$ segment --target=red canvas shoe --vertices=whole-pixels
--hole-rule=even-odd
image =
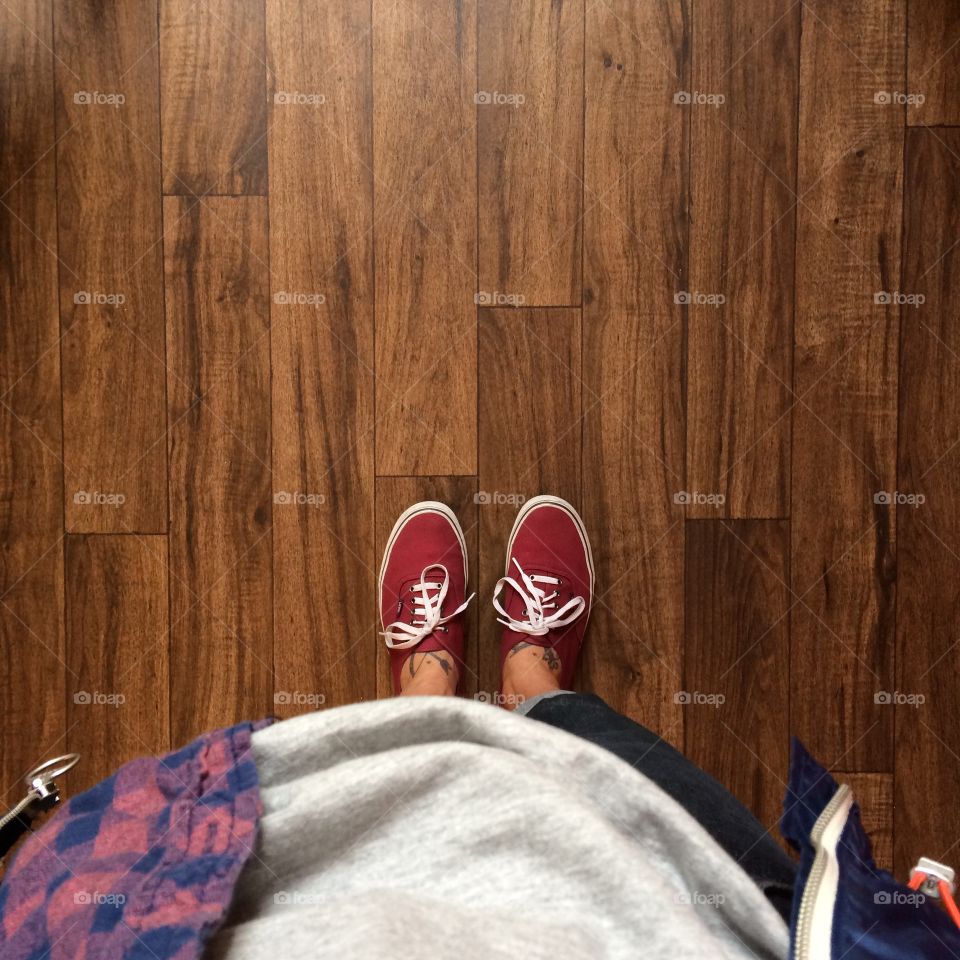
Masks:
[[[468,570],[466,545],[462,529],[450,508],[439,502],[425,501],[408,508],[398,519],[389,538],[380,571],[379,588],[381,622],[390,654],[395,694],[401,693],[401,670],[411,654],[445,650],[455,659],[461,678],[464,671],[464,630],[460,615],[467,607],[472,597],[465,599]]]
[[[558,682],[561,689],[570,689],[592,604],[594,573],[591,549],[583,522],[572,505],[555,496],[538,496],[527,501],[519,512],[508,542],[505,576],[498,581],[494,591],[493,602],[504,628],[501,645],[501,669],[510,651],[519,641],[554,648],[562,661]]]

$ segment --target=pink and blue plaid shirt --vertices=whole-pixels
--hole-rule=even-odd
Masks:
[[[122,958],[181,960],[200,957],[207,940],[222,922],[241,870],[252,852],[261,812],[257,773],[251,750],[251,735],[261,724],[246,723],[204,735],[180,750],[163,757],[136,759],[91,789],[72,798],[45,826],[27,839],[9,867],[0,888],[0,955],[6,960],[118,960]]]

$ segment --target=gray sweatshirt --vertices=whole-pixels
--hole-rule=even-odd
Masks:
[[[787,927],[756,885],[686,812],[653,783],[604,749],[542,723],[479,703],[453,698],[404,698],[365,703],[302,716],[259,731],[252,739],[264,806],[257,851],[242,874],[228,922],[215,937],[208,955],[223,960],[285,960],[302,957],[423,958],[558,960],[562,958],[785,958],[789,949]]]

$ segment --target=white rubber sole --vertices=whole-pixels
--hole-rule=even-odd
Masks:
[[[383,604],[383,582],[389,556],[400,531],[410,518],[421,513],[436,513],[442,515],[450,522],[456,533],[461,547],[464,562],[465,584],[469,582],[469,571],[466,542],[462,528],[455,514],[446,504],[436,501],[423,501],[413,505],[405,510],[397,520],[392,530],[385,549],[378,578],[378,592],[379,604],[381,611]],[[386,625],[381,615],[382,626],[386,629]]]
[[[507,545],[505,565],[505,576],[510,576],[510,560],[516,535],[523,520],[530,512],[540,506],[549,505],[562,509],[574,520],[577,531],[585,549],[590,573],[590,596],[591,606],[594,592],[595,572],[591,547],[582,518],[571,504],[563,499],[552,495],[541,495],[529,499],[523,504],[516,517]]]

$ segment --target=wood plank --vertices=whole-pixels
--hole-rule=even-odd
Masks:
[[[726,786],[773,834],[780,819],[789,763],[789,677],[784,668],[789,661],[789,525],[782,520],[690,521],[686,526],[686,628],[683,702],[686,755]]]
[[[683,313],[671,297],[685,277],[686,193],[684,184],[685,118],[672,102],[675,92],[689,87],[685,25],[687,14],[684,2],[639,5],[622,1],[589,6],[586,37],[585,226],[583,437],[585,472],[584,518],[594,545],[599,589],[591,631],[601,641],[584,649],[584,684],[601,692],[613,707],[646,724],[676,744],[682,744],[682,713],[672,699],[681,682],[683,627],[683,514],[672,498],[684,489],[683,376]]]
[[[953,820],[960,761],[956,738],[960,723],[956,678],[960,673],[960,646],[957,641],[958,596],[955,588],[960,576],[960,447],[956,446],[960,417],[960,332],[956,328],[956,304],[960,289],[960,249],[956,246],[960,221],[960,130],[912,130],[908,133],[904,221],[903,290],[926,297],[922,306],[903,306],[900,374],[899,493],[917,500],[898,505],[898,579],[896,683],[885,690],[897,693],[896,716],[896,867],[905,876],[921,854],[955,864],[958,850],[948,825]]]
[[[56,79],[58,202],[63,394],[63,455],[66,466],[66,529],[78,533],[165,532],[167,520],[164,429],[163,280],[161,256],[159,107],[157,101],[157,10],[152,4],[55,0],[54,9]]]
[[[871,842],[873,856],[878,868],[893,871],[894,803],[893,778],[891,774],[831,772],[838,782],[848,784],[852,789],[854,798],[860,808],[862,822]],[[909,873],[909,866],[900,876],[906,877]]]
[[[83,761],[70,776],[71,792],[88,788],[114,772],[119,765],[138,756],[162,753],[169,749],[169,678],[167,564],[167,542],[164,536],[68,536],[66,543],[66,595],[65,612],[67,655],[71,673],[67,691],[68,749],[81,754]]]
[[[270,0],[266,17],[272,91],[312,91],[325,97],[322,105],[274,104],[269,137],[271,274],[273,291],[271,339],[274,492],[312,496],[306,502],[275,503],[273,536],[276,687],[288,702],[276,704],[277,714],[288,715],[320,704],[335,705],[375,697],[374,541],[373,300],[369,3],[357,0],[307,9],[293,0]]]
[[[164,192],[168,194],[203,194],[250,195],[267,193],[267,100],[265,94],[264,3],[233,3],[228,0],[160,0],[160,51]],[[301,90],[282,91],[293,101]]]
[[[478,0],[478,76],[479,278],[482,302],[495,306],[507,297],[528,306],[580,305],[581,298],[581,242],[583,147],[583,69],[584,1],[548,4],[527,0]]]
[[[519,506],[532,496],[547,493],[562,497],[579,509],[581,502],[581,314],[579,308],[481,309],[479,355],[480,365],[479,431],[481,455],[479,481],[480,570],[478,598],[482,606],[479,635],[479,690],[490,693],[500,690],[499,639],[502,630],[489,606],[496,581],[503,574],[507,540]],[[587,526],[593,545],[595,532]]]
[[[0,776],[3,802],[12,804],[22,798],[22,778],[34,765],[64,751],[65,656],[63,634],[63,531],[56,205],[50,4],[37,0],[16,6],[0,5],[0,173],[0,375],[0,657],[0,701],[4,705]]]
[[[903,91],[886,91],[903,93],[915,99],[907,100],[907,124],[926,125],[960,125],[960,9],[954,4],[933,0],[909,0],[907,7],[907,35],[909,44],[907,74],[908,83]]]
[[[429,19],[417,0],[374,0],[373,64],[376,304],[377,442],[377,475],[475,475],[477,434],[476,277],[476,12],[474,0],[462,0],[430,10]]]
[[[208,729],[272,712],[272,612],[269,339],[267,204],[261,198],[208,198],[199,203],[181,197],[164,200],[169,416],[170,497],[171,739],[178,744]]]
[[[480,581],[479,551],[478,496],[477,477],[381,477],[376,482],[377,556],[378,570],[390,534],[397,519],[406,508],[420,501],[433,500],[448,504],[457,516],[465,535],[468,551],[468,576],[467,595],[474,591],[478,593],[465,615],[466,641],[465,663],[466,669],[460,681],[460,696],[475,697],[481,692],[479,685],[479,641],[478,624],[480,617],[487,619],[489,612],[477,587]],[[378,636],[377,655],[377,696],[381,698],[393,696],[393,685],[390,667],[390,656],[382,638]]]
[[[689,516],[780,517],[788,514],[793,301],[797,115],[800,6],[790,0],[731,1],[692,5],[692,78],[688,110],[691,126],[690,272],[688,286],[687,418],[688,482],[692,490],[724,496],[724,505],[692,501]],[[702,101],[723,96],[722,104]]]
[[[895,532],[895,512],[874,500],[878,493],[896,488],[898,308],[877,301],[899,289],[903,112],[879,108],[873,99],[877,86],[902,90],[904,62],[903,4],[900,0],[860,1],[847,5],[818,2],[805,5],[802,38],[798,193],[797,294],[792,471],[792,729],[825,764],[855,771],[885,772],[892,769],[892,713],[873,699],[892,682]]]

